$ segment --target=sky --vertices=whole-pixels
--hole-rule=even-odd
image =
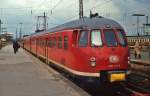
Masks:
[[[8,29],[2,29],[15,34],[16,30],[19,32],[22,25],[22,34],[25,35],[33,33],[35,31],[37,19],[37,16],[42,16],[44,12],[46,12],[48,23],[48,28],[50,28],[70,21],[79,18],[78,13],[79,6],[78,4],[79,0],[0,0],[0,18],[3,22],[2,27]],[[150,0],[83,0],[84,4],[84,16],[89,16],[90,10],[94,13],[97,12],[102,16],[108,18],[115,20],[121,24],[124,28],[128,35],[136,35],[136,28],[137,20],[135,16],[131,15],[136,13],[141,14],[145,14],[146,16],[150,16]],[[140,26],[142,29],[142,24],[147,22],[146,21],[145,16],[141,17],[140,18]]]

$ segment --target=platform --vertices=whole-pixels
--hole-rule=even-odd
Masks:
[[[0,50],[0,96],[82,96],[84,95],[80,93],[80,91],[73,88],[67,83],[58,76],[53,74],[53,71],[50,71],[48,70],[44,67],[43,66],[40,61],[36,61],[39,59],[34,59],[29,54],[22,49],[19,49],[19,52],[16,54],[13,53],[13,50],[12,45],[9,45]]]
[[[136,59],[134,56],[133,52],[130,52],[131,54],[130,53],[131,61],[135,63],[136,62],[142,64],[150,65],[150,60],[149,53],[147,52],[143,52],[145,51],[141,52],[141,59]]]

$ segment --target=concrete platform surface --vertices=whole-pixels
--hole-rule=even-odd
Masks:
[[[135,62],[139,63],[143,64],[141,63],[148,65],[150,65],[150,60],[149,53],[147,52],[141,51],[141,59],[139,59],[135,58],[133,52],[134,54],[133,50],[131,53],[130,51],[131,62]]]
[[[19,49],[19,52],[16,54],[13,53],[13,50],[12,45],[9,45],[0,50],[0,96],[81,96],[81,94],[76,90],[71,87],[63,81],[55,76],[50,72],[44,68],[41,64],[36,64],[35,62],[37,61],[31,60],[33,59],[22,50],[24,49]]]
[[[150,61],[149,53],[147,52],[141,51],[141,59],[140,60],[146,61]],[[133,51],[134,50],[130,51],[130,55],[131,59],[136,59],[134,56],[134,52]]]

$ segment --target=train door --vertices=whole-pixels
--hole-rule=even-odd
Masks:
[[[90,50],[89,52],[89,46],[88,48],[89,44],[89,38],[88,40],[89,36],[89,30],[81,30],[78,32],[77,39],[77,44],[76,51],[77,49],[76,53],[81,53],[76,55],[79,55],[75,57],[78,57],[78,59],[80,62],[80,66],[84,66],[84,63],[85,65],[88,61],[88,55],[85,54],[89,54]]]

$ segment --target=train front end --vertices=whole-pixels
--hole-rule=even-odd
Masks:
[[[94,70],[98,72],[99,70],[100,72],[100,79],[103,81],[115,82],[116,81],[125,81],[126,78],[129,60],[129,51],[126,40],[124,31],[121,29],[105,29],[101,30],[95,31],[91,31],[91,51],[90,57],[91,67],[93,66]]]
[[[125,33],[122,27],[117,23],[116,25],[112,24],[112,25],[107,22],[108,23],[103,24],[99,24],[104,26],[100,27],[96,27],[86,30],[86,29],[78,31],[77,36],[76,35],[78,43],[77,46],[73,51],[77,61],[76,62],[74,65],[74,68],[79,71],[83,73],[82,75],[89,77],[93,77],[100,78],[100,80],[105,81],[114,82],[121,81],[125,81],[128,73],[128,66],[130,57],[129,56],[129,49],[128,47],[126,38]],[[98,21],[97,19],[96,24]]]

